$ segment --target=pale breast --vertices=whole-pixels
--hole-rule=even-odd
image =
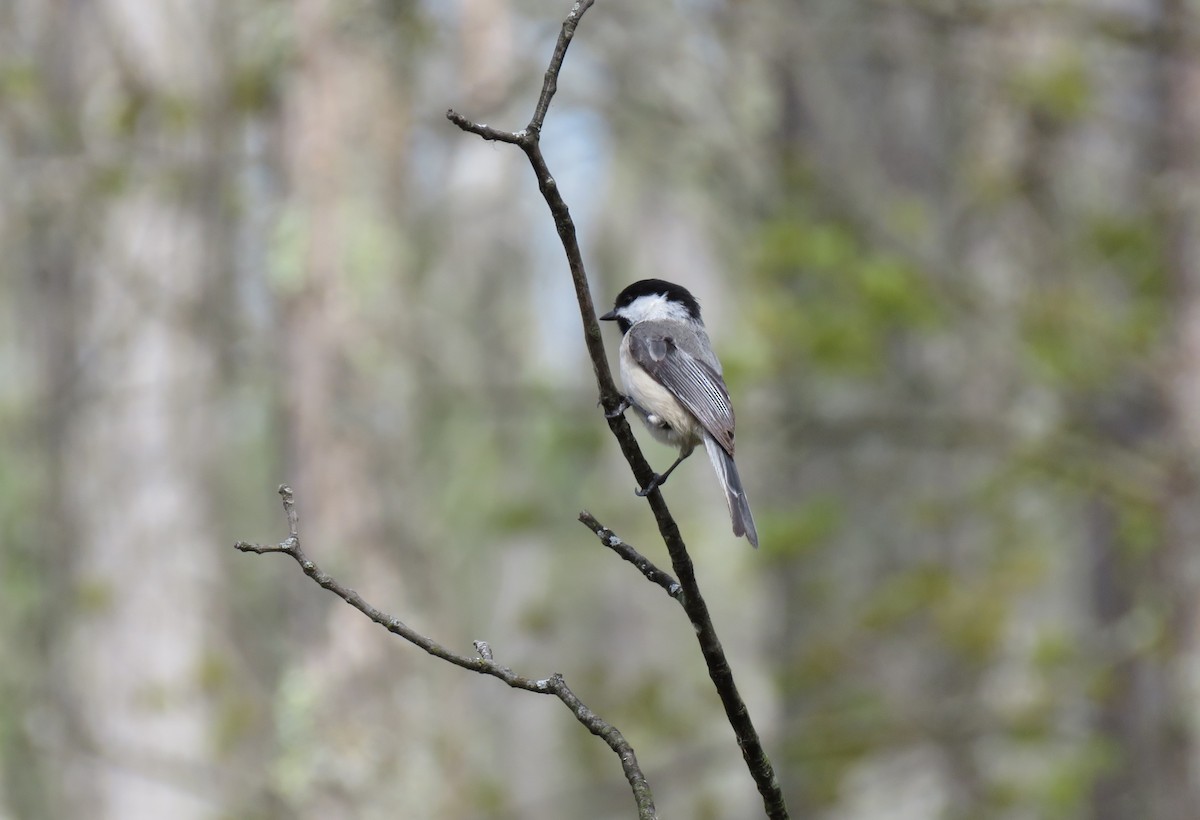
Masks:
[[[700,425],[692,414],[665,388],[634,363],[625,339],[622,344],[619,357],[621,377],[626,392],[651,432],[660,441],[678,447],[698,443],[702,438]]]

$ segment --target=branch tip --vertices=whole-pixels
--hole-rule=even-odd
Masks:
[[[495,128],[483,123],[477,123],[460,114],[453,109],[448,109],[446,115],[448,120],[464,131],[475,134],[486,140],[513,144],[523,147],[531,141],[525,129],[514,133]]]
[[[648,580],[664,589],[668,595],[681,601],[682,587],[670,574],[662,570],[600,522],[589,511],[585,510],[579,514],[579,520],[595,534],[602,544],[610,549],[623,559],[635,566],[643,575]]]

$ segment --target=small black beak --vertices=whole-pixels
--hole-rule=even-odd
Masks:
[[[617,319],[616,310],[614,309],[605,314],[598,317],[600,321],[611,321]]]

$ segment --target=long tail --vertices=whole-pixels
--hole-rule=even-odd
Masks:
[[[758,548],[758,537],[752,514],[733,458],[710,436],[705,435],[704,441],[708,455],[724,491],[731,519],[734,536],[745,536],[753,547]]]

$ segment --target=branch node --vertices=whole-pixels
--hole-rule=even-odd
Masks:
[[[554,673],[549,677],[536,682],[541,691],[558,693],[565,689],[565,681],[561,673]]]
[[[493,662],[493,653],[487,641],[477,640],[473,642],[481,660],[489,662]]]

